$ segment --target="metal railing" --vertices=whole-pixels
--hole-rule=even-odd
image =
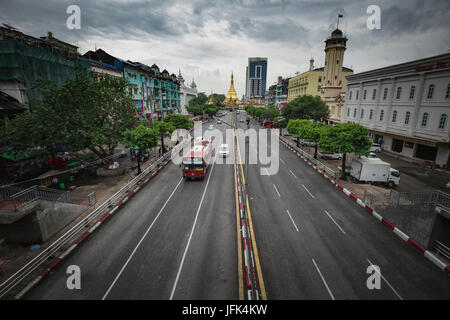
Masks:
[[[389,204],[394,207],[401,205],[427,206],[440,206],[444,208],[450,207],[450,195],[447,194],[439,190],[432,191],[416,192],[398,192],[394,190],[391,190],[388,197],[389,199]]]
[[[450,260],[450,248],[445,245],[439,241],[437,240],[435,240],[434,243],[433,248],[440,254],[445,257],[445,258]]]
[[[153,171],[171,156],[171,152],[167,152],[141,173],[124,186],[107,200],[81,220],[68,231],[55,241],[1,284],[0,285],[0,298],[3,298],[7,294],[40,266],[53,256],[65,245],[71,242],[83,229],[100,216],[108,211],[111,206],[116,203],[127,193],[132,189],[148,174]],[[175,152],[179,152],[190,140],[188,140],[174,147]]]
[[[317,159],[316,159],[311,155],[295,145],[296,144],[292,144],[290,140],[282,136],[278,137],[289,145],[292,148],[298,152],[305,158],[310,162],[315,165],[318,169],[324,172],[328,175],[334,180],[338,179],[337,178],[337,173],[333,170],[328,167]]]

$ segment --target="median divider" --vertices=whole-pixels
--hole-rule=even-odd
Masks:
[[[320,166],[311,162],[316,160],[312,160],[310,155],[308,155],[301,150],[297,150],[296,146],[294,146],[285,138],[280,136],[280,141],[284,146],[290,150],[328,180],[340,190],[368,212],[384,225],[396,234],[399,238],[408,243],[420,252],[429,260],[442,270],[450,274],[450,266],[441,261],[437,256],[420,245],[413,239],[400,230],[370,207],[355,195],[337,182],[337,176],[335,172],[331,173],[325,169],[320,170]]]

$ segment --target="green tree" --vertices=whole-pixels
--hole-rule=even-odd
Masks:
[[[170,122],[158,121],[159,122],[155,122],[155,127],[158,133],[158,134],[161,138],[161,146],[163,153],[167,152],[167,151],[164,144],[164,137],[170,137],[171,133],[176,129],[174,125]]]
[[[195,116],[203,115],[203,110],[202,106],[196,105],[192,106],[187,107],[187,110],[190,114],[191,113]]]
[[[188,104],[190,106],[188,107],[195,106],[199,106],[203,105],[208,101],[208,97],[203,93],[202,92],[198,94],[198,96],[191,99]]]
[[[189,119],[190,118],[185,115],[179,114],[169,114],[164,118],[164,122],[169,122],[173,124],[176,130],[177,129],[184,129],[188,130],[190,128],[194,126],[193,121]]]
[[[274,123],[274,128],[279,128],[280,130],[280,137],[282,133],[282,129],[286,127],[288,120],[282,117],[278,116],[273,119]]]
[[[289,120],[287,124],[287,129],[288,133],[297,135],[296,142],[298,148],[299,146],[299,141],[298,130],[300,126],[306,125],[310,123],[308,120],[302,119],[304,120],[296,119],[294,120]]]
[[[312,123],[308,121],[306,122],[302,122],[299,126],[297,130],[298,133],[298,137],[302,139],[307,139],[312,141],[315,142],[314,158],[317,159],[318,142],[320,139],[322,132],[325,128],[326,126],[323,124],[319,122]]]
[[[288,119],[311,119],[315,121],[322,121],[326,120],[329,116],[329,109],[325,102],[324,103],[318,95],[314,97],[309,95],[304,95],[296,98],[288,103],[284,106],[282,111],[282,115]]]
[[[345,123],[332,126],[328,126],[323,130],[318,143],[320,148],[328,152],[339,152],[343,154],[342,161],[342,179],[347,180],[346,172],[345,168],[346,156],[347,153],[354,153],[361,156],[369,154],[372,143],[368,136],[368,130],[364,127],[358,124]]]
[[[26,152],[34,156],[39,155],[39,160],[44,160],[55,153],[58,145],[70,146],[70,152],[75,155],[79,151],[87,148],[102,158],[112,155],[117,144],[123,140],[122,132],[135,127],[138,123],[138,114],[126,89],[126,82],[122,79],[108,76],[97,82],[93,82],[91,73],[79,73],[73,79],[69,79],[61,87],[48,80],[37,81],[36,87],[42,99],[31,101],[33,112],[19,115],[8,123],[7,129],[3,130],[2,142],[17,151]]]
[[[138,147],[139,151],[137,159],[138,161],[138,174],[141,174],[140,163],[141,155],[149,149],[157,146],[159,133],[156,129],[149,128],[143,125],[140,125],[133,129],[125,131],[123,134],[125,141],[125,147]]]

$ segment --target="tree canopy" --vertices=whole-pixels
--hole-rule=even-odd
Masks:
[[[19,115],[8,123],[6,127],[2,128],[2,145],[10,147],[17,151],[25,152],[40,157],[36,160],[45,160],[57,151],[58,146],[65,145],[73,153],[86,149],[90,150],[102,158],[112,154],[118,143],[123,140],[123,132],[133,128],[138,124],[139,118],[136,110],[132,103],[131,96],[127,91],[124,79],[107,76],[97,82],[93,82],[91,73],[79,73],[72,79],[68,79],[63,85],[58,86],[53,82],[46,80],[37,81],[36,87],[42,99],[32,101],[33,106],[32,112]]]
[[[326,120],[329,116],[329,109],[325,102],[318,96],[302,95],[289,102],[284,106],[282,111],[282,115],[288,119],[311,119],[315,121],[322,121]]]
[[[186,129],[186,130],[192,127],[193,127],[193,121],[189,119],[190,118],[185,115],[179,114],[170,114],[165,117],[163,121],[172,123],[176,130],[177,129]]]
[[[332,126],[328,126],[323,130],[318,143],[320,148],[328,152],[339,152],[343,154],[342,163],[342,170],[343,178],[346,179],[345,165],[346,155],[348,153],[354,153],[361,156],[369,154],[372,143],[368,136],[368,130],[360,124],[345,123]]]

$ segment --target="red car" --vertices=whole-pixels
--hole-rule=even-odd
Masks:
[[[263,126],[269,128],[273,127],[273,121],[266,120],[263,122]]]

